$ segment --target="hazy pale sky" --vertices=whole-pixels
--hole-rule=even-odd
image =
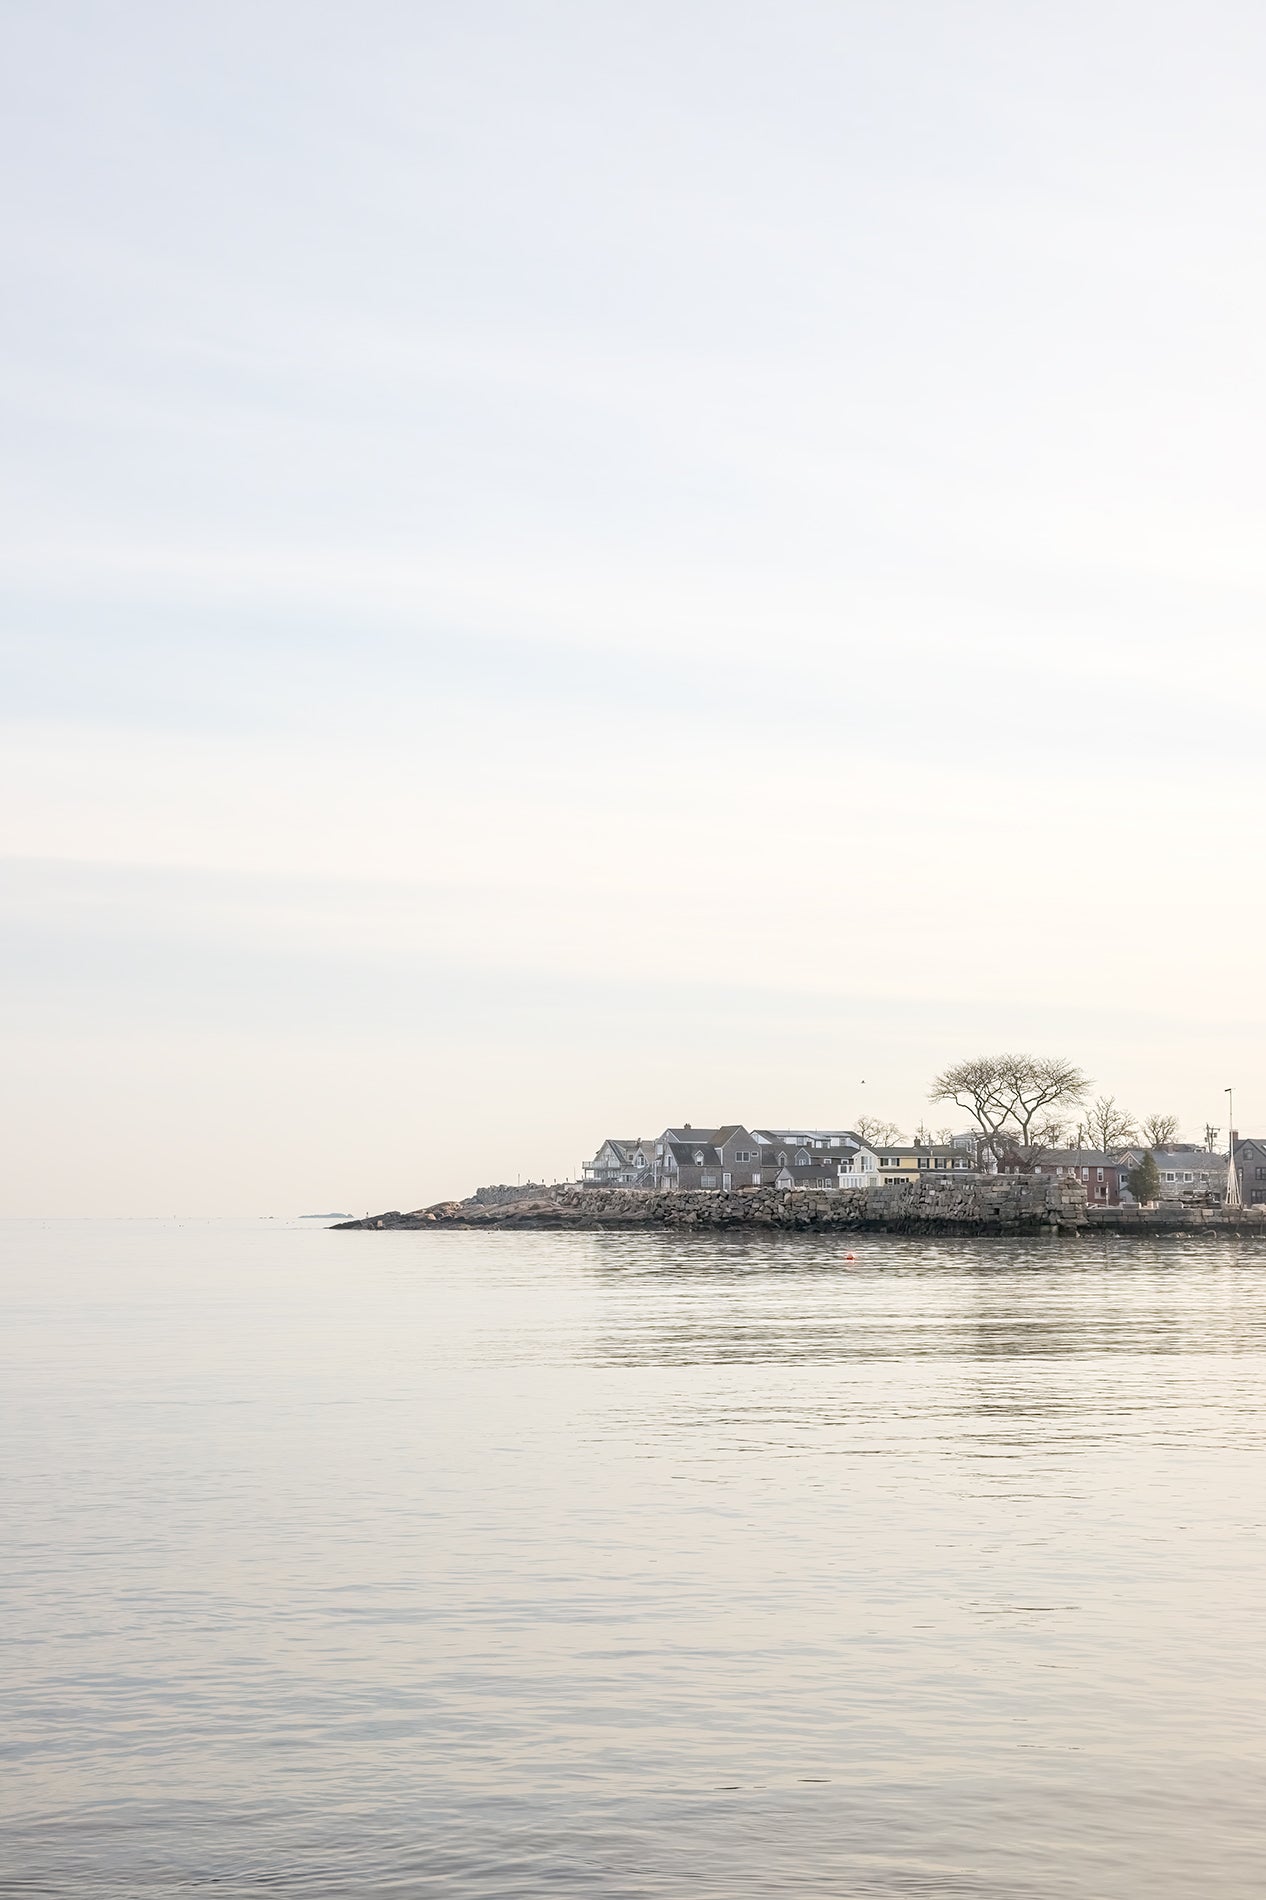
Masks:
[[[1255,5],[793,0],[473,5],[4,0],[3,392],[5,1204],[15,1212],[298,1211],[416,1205],[488,1180],[573,1174],[603,1136],[723,1119],[845,1125],[867,1109],[913,1127],[935,1068],[957,1056],[1012,1045],[1068,1055],[1137,1112],[1172,1109],[1195,1136],[1237,1083],[1239,1125],[1266,1131],[1266,1015],[1261,998],[1266,442],[1266,11]]]

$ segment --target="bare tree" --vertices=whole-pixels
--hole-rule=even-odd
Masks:
[[[983,1143],[1000,1162],[1005,1153],[1049,1144],[1044,1139],[1058,1122],[1051,1112],[1059,1105],[1082,1101],[1090,1084],[1081,1070],[1061,1059],[1009,1053],[998,1056],[971,1059],[951,1066],[935,1078],[929,1098],[932,1102],[953,1101],[973,1117]]]
[[[1090,1148],[1106,1152],[1131,1142],[1135,1135],[1134,1119],[1117,1104],[1113,1096],[1101,1096],[1085,1113],[1084,1126],[1090,1138],[1086,1144]]]
[[[1048,1117],[1032,1124],[1027,1145],[1011,1138],[995,1148],[986,1142],[1003,1172],[1035,1173],[1050,1150],[1072,1146],[1089,1146],[1089,1141],[1082,1141],[1082,1129],[1071,1130],[1067,1122],[1057,1117]]]
[[[921,1120],[914,1130],[913,1143],[917,1146],[951,1146],[955,1137],[955,1131],[947,1126],[934,1130]]]
[[[870,1147],[882,1144],[899,1144],[902,1139],[901,1131],[894,1123],[866,1114],[854,1122],[854,1129]]]
[[[1150,1149],[1165,1149],[1175,1140],[1180,1125],[1175,1115],[1151,1114],[1141,1120],[1140,1125],[1141,1135]]]

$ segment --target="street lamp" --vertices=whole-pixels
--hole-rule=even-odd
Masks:
[[[1228,1142],[1229,1154],[1225,1204],[1229,1207],[1238,1207],[1243,1205],[1235,1156],[1235,1122],[1233,1104],[1233,1088],[1228,1087],[1224,1092],[1228,1094]]]

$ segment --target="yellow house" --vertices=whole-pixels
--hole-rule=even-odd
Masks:
[[[963,1150],[943,1145],[879,1148],[877,1157],[880,1183],[920,1180],[970,1171],[971,1161],[969,1154]]]

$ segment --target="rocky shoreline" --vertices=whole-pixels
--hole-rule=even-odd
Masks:
[[[336,1224],[339,1230],[428,1230],[438,1228],[574,1230],[647,1228],[672,1231],[771,1230],[794,1232],[884,1232],[949,1237],[985,1235],[1073,1235],[1102,1232],[1143,1235],[1200,1231],[1266,1237],[1266,1208],[1229,1211],[1177,1206],[1088,1208],[1078,1183],[1048,1176],[1018,1176],[963,1183],[928,1181],[863,1189],[827,1191],[744,1189],[736,1192],[599,1189],[573,1186],[483,1189],[465,1201],[447,1201],[409,1212],[394,1211]]]

